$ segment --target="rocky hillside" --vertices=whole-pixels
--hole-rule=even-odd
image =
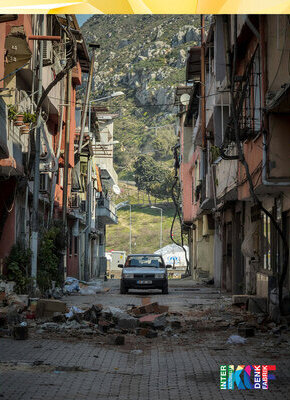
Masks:
[[[174,126],[170,125],[162,129],[150,129],[153,127],[171,124],[175,121],[174,114],[174,87],[185,82],[185,63],[188,47],[199,43],[199,16],[187,15],[94,15],[81,27],[87,43],[94,42],[100,44],[101,48],[98,54],[95,66],[96,73],[94,77],[92,98],[101,97],[118,90],[124,91],[125,95],[110,101],[111,110],[117,111],[120,115],[115,124],[115,137],[120,143],[115,150],[115,164],[121,178],[132,179],[132,164],[140,152],[150,151],[150,144],[157,135],[166,136],[170,141],[174,141]]]

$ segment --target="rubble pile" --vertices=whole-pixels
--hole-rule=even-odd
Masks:
[[[31,336],[40,336],[44,338],[85,338],[92,339],[96,337],[107,338],[107,343],[120,346],[130,342],[139,340],[171,337],[184,343],[188,340],[202,341],[204,337],[203,332],[213,332],[225,343],[231,344],[244,343],[258,335],[270,336],[273,340],[274,345],[288,342],[285,333],[290,332],[290,320],[289,316],[280,317],[279,323],[273,321],[266,312],[253,313],[246,306],[244,297],[238,296],[232,304],[221,298],[216,302],[206,306],[202,304],[189,304],[182,312],[170,311],[168,306],[160,305],[156,302],[150,302],[150,298],[142,298],[143,306],[127,305],[126,309],[98,304],[79,307],[74,305],[68,308],[66,302],[59,299],[49,298],[28,298],[28,296],[15,294],[11,285],[6,285],[3,291],[0,283],[0,337],[11,337],[17,340],[24,340]],[[83,289],[88,293],[97,291],[95,282],[85,283],[70,278],[65,284],[74,287],[71,292],[77,295]]]
[[[157,337],[159,333],[169,335],[176,329],[180,329],[182,323],[177,320],[173,313],[169,313],[169,308],[166,306],[161,306],[157,302],[138,307],[132,306],[127,311],[113,306],[105,307],[101,304],[93,304],[91,307],[84,309],[73,306],[68,309],[64,301],[52,299],[30,299],[30,302],[25,303],[16,295],[6,296],[5,301],[9,303],[4,307],[0,307],[0,337],[11,336],[17,339],[27,339],[28,333],[38,335],[68,337],[92,337],[98,335],[102,336],[107,335],[113,335],[113,342],[117,345],[121,345],[125,343],[125,335],[133,335],[142,336],[150,339]]]
[[[43,318],[36,321],[36,334],[40,334],[45,335],[53,333],[55,335],[76,337],[93,336],[97,335],[104,336],[113,336],[111,342],[117,345],[121,345],[125,343],[125,335],[133,335],[142,336],[148,338],[156,338],[160,332],[163,335],[170,335],[174,329],[180,329],[182,323],[170,314],[167,306],[161,306],[157,303],[152,303],[139,307],[132,307],[126,311],[116,307],[104,307],[100,304],[93,305],[85,311],[76,307],[72,307],[66,312],[60,312],[61,303],[54,300],[41,300],[39,309],[44,310],[42,316],[47,316],[47,309],[50,313],[55,310],[48,320],[43,321]],[[40,317],[39,312],[36,316]]]

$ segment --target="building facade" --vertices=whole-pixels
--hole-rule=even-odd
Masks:
[[[0,262],[1,274],[5,274],[5,261],[13,245],[20,242],[26,248],[31,248],[35,252],[33,241],[37,243],[36,254],[42,234],[55,224],[61,226],[65,239],[65,248],[60,265],[61,275],[87,279],[104,275],[107,271],[104,263],[105,241],[105,227],[107,223],[117,223],[113,205],[110,200],[109,192],[117,182],[118,178],[113,166],[113,122],[103,124],[103,116],[98,117],[96,113],[88,114],[94,118],[94,123],[90,123],[86,108],[83,101],[77,99],[77,92],[90,70],[90,57],[75,16],[51,15],[27,15],[0,15],[0,48],[2,57],[0,61],[0,117],[1,121],[0,142]],[[85,117],[84,132],[81,133],[81,122]],[[105,217],[101,215],[100,209],[106,210]],[[84,141],[80,144],[80,134],[84,135]],[[108,173],[111,181],[105,181]],[[106,158],[109,150],[111,157]],[[109,126],[105,136],[105,127]]]
[[[289,291],[289,263],[287,255],[290,240],[289,231],[289,191],[290,187],[289,170],[288,121],[290,116],[288,107],[289,93],[287,62],[289,51],[287,43],[290,36],[288,16],[219,16],[212,16],[207,34],[201,37],[200,46],[189,50],[187,61],[187,89],[190,94],[189,102],[181,106],[183,115],[179,119],[181,162],[180,174],[182,190],[182,202],[184,229],[188,232],[189,242],[192,248],[190,260],[193,276],[213,278],[215,285],[233,294],[249,294],[269,300],[270,294],[279,291]]]

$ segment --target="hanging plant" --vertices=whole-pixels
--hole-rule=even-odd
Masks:
[[[212,157],[212,162],[214,162],[219,156],[220,158],[220,148],[216,146],[211,146],[210,150]]]
[[[20,128],[21,135],[22,134],[28,134],[30,131],[30,123],[24,123]]]
[[[19,113],[17,114],[16,115],[14,121],[14,125],[17,126],[22,126],[23,124],[24,114]]]
[[[36,121],[36,115],[29,112],[25,112],[24,114],[23,121],[25,123],[29,123],[29,124],[37,122]]]
[[[12,104],[8,105],[8,118],[10,121],[14,121],[16,119],[17,113],[17,109],[15,105],[10,105]]]

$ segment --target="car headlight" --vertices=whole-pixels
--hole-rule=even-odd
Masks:
[[[155,278],[157,278],[161,279],[165,277],[165,274],[163,273],[158,273],[160,274],[155,274]]]
[[[125,278],[134,278],[134,274],[132,273],[124,273],[123,276]]]

